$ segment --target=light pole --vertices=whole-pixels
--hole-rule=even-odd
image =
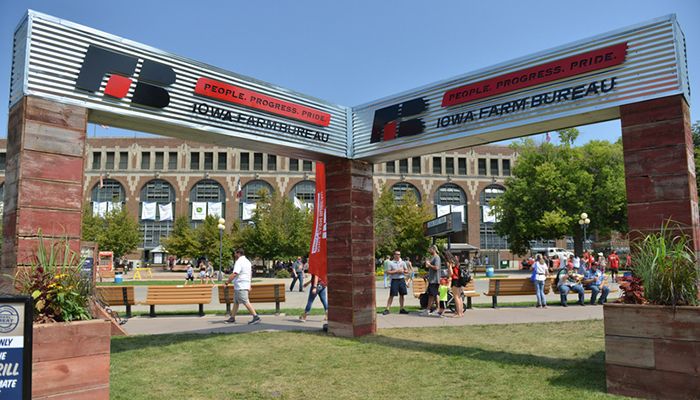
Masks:
[[[581,213],[580,218],[578,222],[581,227],[583,231],[583,250],[586,251],[587,235],[587,229],[590,223],[590,219],[588,217],[587,213],[583,212],[585,213]]]
[[[218,226],[220,239],[220,249],[219,266],[218,277],[217,281],[221,283],[222,277],[222,249],[223,233],[225,229],[225,219],[223,218],[219,218],[218,222]]]

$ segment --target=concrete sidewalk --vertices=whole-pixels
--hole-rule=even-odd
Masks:
[[[547,309],[540,309],[532,307],[507,307],[496,309],[475,309],[466,311],[463,318],[424,316],[416,312],[405,315],[395,314],[377,315],[377,324],[379,329],[392,328],[413,328],[494,324],[533,323],[603,319],[603,307],[570,305],[569,307],[552,306]],[[143,317],[132,318],[123,327],[130,334],[203,333],[239,333],[259,331],[319,331],[323,327],[323,316],[310,316],[305,323],[300,322],[297,316],[286,316],[262,315],[262,323],[254,325],[246,324],[252,318],[248,315],[237,316],[237,324],[226,324],[224,316],[207,316],[203,317],[189,316],[166,316],[153,318]]]

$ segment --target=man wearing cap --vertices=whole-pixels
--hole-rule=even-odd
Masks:
[[[557,274],[558,288],[561,300],[561,304],[563,307],[567,307],[567,297],[570,290],[578,293],[579,300],[578,304],[584,306],[584,291],[583,286],[579,283],[582,277],[582,276],[576,273],[573,268],[573,262],[571,262],[566,264],[566,268],[561,268]]]
[[[592,305],[596,304],[596,298],[600,292],[601,296],[597,304],[601,305],[605,303],[610,290],[608,287],[603,285],[604,284],[605,274],[600,270],[597,262],[593,262],[591,269],[587,271],[583,282],[584,284],[584,288],[591,290],[591,295],[590,304]]]

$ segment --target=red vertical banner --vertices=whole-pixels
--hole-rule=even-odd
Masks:
[[[327,253],[326,246],[327,240],[326,205],[326,192],[325,165],[320,162],[316,162],[316,183],[314,209],[314,216],[312,234],[309,257],[309,272],[319,277],[323,282],[327,282]]]

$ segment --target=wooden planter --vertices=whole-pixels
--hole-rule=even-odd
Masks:
[[[32,399],[63,399],[82,400],[109,399],[110,357],[110,321],[93,320],[65,323],[33,325]]]
[[[677,307],[675,311],[670,307],[663,306],[616,304],[604,305],[606,376],[608,393],[655,399],[696,399],[700,397],[700,307]]]

